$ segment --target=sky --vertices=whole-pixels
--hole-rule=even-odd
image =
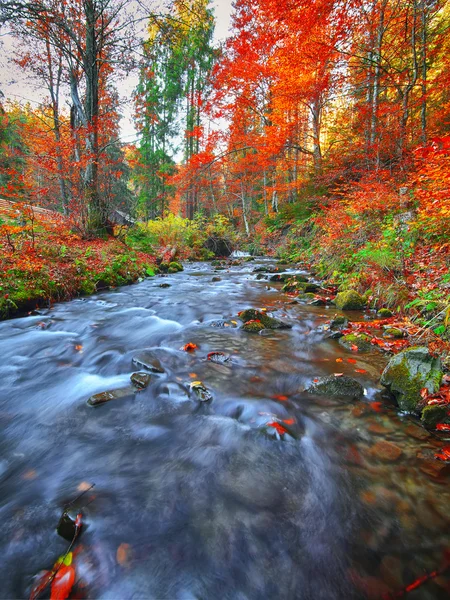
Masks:
[[[23,103],[29,102],[32,106],[38,104],[43,98],[39,90],[38,84],[31,82],[28,76],[8,60],[14,53],[14,46],[17,42],[9,35],[4,32],[0,37],[0,89],[6,99]],[[131,143],[136,141],[136,132],[132,123],[133,108],[132,103],[132,92],[137,84],[137,74],[130,74],[124,79],[120,81],[119,93],[121,98],[122,109],[121,130],[121,138],[124,143]],[[216,17],[215,42],[225,41],[229,28],[232,9],[232,0],[210,0]]]

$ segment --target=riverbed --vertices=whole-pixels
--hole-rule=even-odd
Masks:
[[[256,279],[255,266],[273,264],[263,259],[218,271],[206,263],[187,264],[183,273],[162,277],[39,310],[32,315],[0,323],[1,517],[0,554],[2,558],[1,598],[28,598],[37,573],[50,568],[69,545],[55,530],[64,506],[92,484],[96,485],[75,503],[84,519],[74,558],[78,582],[73,597],[116,599],[261,599],[342,600],[393,597],[415,581],[442,567],[450,545],[450,496],[448,467],[433,458],[443,441],[423,429],[412,417],[399,413],[382,392],[378,379],[388,359],[380,351],[354,354],[329,337],[328,324],[336,309],[306,305],[281,292],[281,284]],[[86,401],[96,393],[129,387],[134,357],[151,352],[164,372],[151,375],[150,386],[99,406],[89,406]],[[365,387],[364,400],[352,401],[310,395],[304,391],[314,379],[337,372],[353,377]],[[242,331],[237,312],[250,307],[263,309],[292,325],[292,329],[247,333]],[[449,595],[449,577],[439,574],[406,595],[409,600],[441,600]],[[212,401],[202,403],[192,391],[191,383],[200,382],[212,393]],[[209,352],[225,352],[231,359],[219,364],[206,359]],[[293,435],[279,435],[273,423],[285,423]],[[382,449],[385,440],[400,450],[389,457]],[[182,349],[189,342],[198,347],[189,353]]]

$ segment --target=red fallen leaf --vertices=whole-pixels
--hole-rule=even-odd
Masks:
[[[51,586],[51,591],[50,600],[66,600],[70,593],[74,583],[75,579],[75,569],[71,566],[61,566],[55,576]]]
[[[449,374],[445,374],[442,379],[442,384],[446,385],[449,384],[450,384],[450,376]]]
[[[450,425],[442,423],[438,423],[436,426],[436,430],[441,431],[450,431]]]
[[[272,399],[278,400],[284,402],[289,400],[288,396],[284,395],[276,395],[272,396]]]
[[[182,349],[187,352],[193,351],[197,349],[198,347],[196,344],[192,343],[187,343]]]
[[[344,375],[343,373],[334,373],[333,375],[336,377],[340,377]]]
[[[355,352],[358,352],[358,346],[354,345],[356,344],[351,344],[350,349]]]
[[[421,395],[422,399],[426,399],[428,397],[429,393],[428,389],[425,387],[420,390],[420,397]]]
[[[351,358],[347,358],[347,362],[351,364],[356,364],[357,360],[356,362],[356,359]]]
[[[283,420],[284,423],[288,425],[293,425],[295,424],[295,420],[294,418],[291,418]]]
[[[381,412],[383,408],[383,406],[381,402],[371,402],[370,405],[374,411],[379,412]]]
[[[273,427],[280,435],[287,433],[287,430],[279,423],[274,421],[274,422],[267,423],[267,426]]]
[[[340,363],[344,361],[343,360],[342,358],[338,358],[337,357],[336,362]]]
[[[315,378],[314,380],[313,378],[313,383],[315,383],[319,382],[319,378]]]
[[[355,369],[355,372],[360,373],[366,373],[368,372],[364,369]]]

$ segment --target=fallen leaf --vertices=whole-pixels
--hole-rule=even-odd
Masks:
[[[420,397],[421,395],[422,399],[426,399],[429,394],[429,392],[427,388],[425,387],[420,390]]]
[[[356,362],[356,359],[351,358],[347,358],[347,362],[351,364],[356,364],[357,360]]]
[[[355,372],[360,373],[366,373],[368,372],[364,369],[355,369]]]
[[[272,427],[281,435],[282,435],[288,432],[286,430],[280,423],[274,421],[274,422],[267,423],[267,426]]]
[[[436,425],[436,430],[441,431],[450,431],[450,425],[442,423],[440,423]]]
[[[341,363],[343,362],[343,359],[342,358],[338,358],[337,357],[336,362]]]
[[[196,350],[198,347],[196,344],[192,343],[188,343],[181,349],[187,352]]]
[[[69,596],[75,580],[75,569],[71,566],[62,566],[58,571],[55,576],[52,583],[51,587],[51,591],[50,600],[66,600]]]
[[[119,546],[116,553],[116,559],[118,563],[119,564],[124,567],[128,566],[130,558],[131,552],[131,548],[129,544],[127,543],[123,543],[119,545]]]
[[[316,378],[314,380],[313,378],[313,383],[316,383],[320,381],[318,380],[320,379]]]
[[[358,346],[354,345],[356,344],[351,344],[350,349],[355,352],[358,352]]]
[[[195,373],[189,373],[189,377],[194,378],[198,377],[197,376],[197,374]]]
[[[77,486],[77,490],[80,492],[84,492],[88,490],[92,487],[92,484],[89,483],[85,481],[83,481]]]
[[[76,345],[75,344],[75,349],[76,351],[81,353],[82,351],[83,353],[83,346],[80,344]]]
[[[190,387],[192,388],[193,387],[202,385],[202,382],[200,381],[194,381],[190,383]]]
[[[291,418],[283,420],[284,423],[288,425],[293,425],[295,424],[295,420],[294,418]]]
[[[273,399],[285,402],[289,400],[288,396],[284,395],[276,395],[272,396],[272,400]]]

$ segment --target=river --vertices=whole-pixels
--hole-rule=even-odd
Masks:
[[[415,580],[441,567],[449,547],[450,499],[448,469],[433,456],[442,443],[407,416],[399,414],[380,393],[379,377],[387,359],[378,351],[355,355],[327,337],[326,323],[336,311],[297,303],[280,291],[280,284],[255,279],[254,265],[271,264],[263,259],[217,272],[208,263],[189,263],[183,273],[162,277],[39,310],[36,314],[0,323],[1,517],[0,536],[1,598],[28,598],[35,574],[50,567],[69,545],[54,529],[64,506],[92,483],[96,486],[76,502],[83,515],[83,530],[76,543],[75,563],[78,581],[71,597],[117,599],[241,600],[272,599],[331,600],[376,599],[399,593]],[[94,393],[129,387],[134,358],[145,350],[158,358],[165,373],[152,375],[148,388],[94,408],[86,403]],[[306,394],[304,390],[314,378],[339,371],[358,379],[367,391],[364,400],[350,402]],[[264,308],[293,325],[292,329],[250,334],[238,328],[237,312],[248,307]],[[406,596],[412,600],[448,599],[449,578],[439,575]],[[190,390],[192,381],[200,381],[213,393],[212,402],[200,402]],[[379,441],[388,440],[401,449],[401,456],[387,459],[379,449]],[[266,423],[286,421],[293,435],[281,439]],[[226,352],[232,359],[220,365],[204,359],[213,351]],[[182,351],[186,342],[198,345],[194,352]]]

